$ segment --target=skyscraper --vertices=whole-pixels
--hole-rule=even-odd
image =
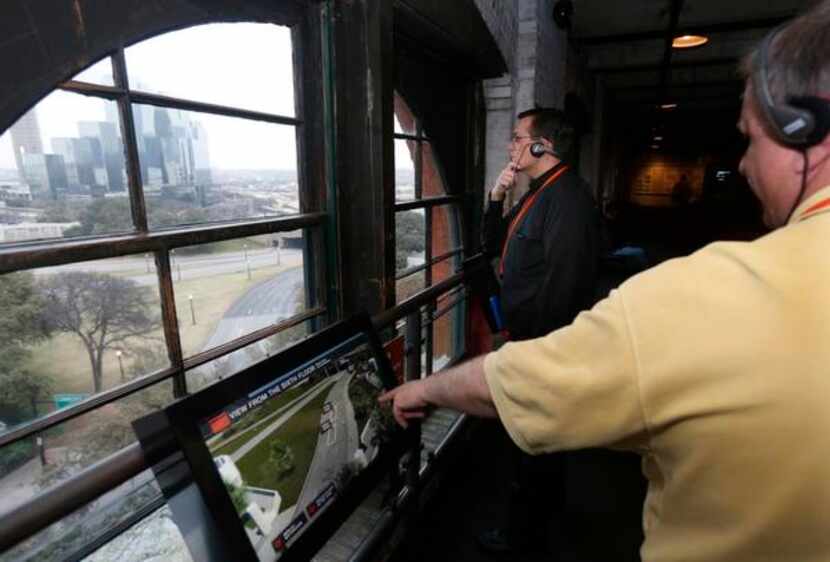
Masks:
[[[38,120],[35,108],[33,108],[21,117],[11,128],[11,135],[16,164],[19,175],[22,181],[26,176],[23,154],[43,154],[43,148]]]

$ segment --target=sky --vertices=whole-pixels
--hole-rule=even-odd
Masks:
[[[131,88],[177,97],[294,117],[294,101],[291,35],[288,27],[250,22],[202,25],[161,35],[133,45],[124,51]],[[193,114],[206,127],[212,168],[222,169],[296,169],[296,144],[293,127],[204,114]],[[51,152],[50,139],[56,137],[77,137],[77,122],[81,120],[105,120],[105,106],[114,102],[56,90],[36,106],[45,152]],[[109,57],[78,74],[77,79],[109,85],[113,84]],[[8,130],[0,138],[0,168],[16,168]],[[412,162],[403,142],[396,142],[396,169],[412,169]]]

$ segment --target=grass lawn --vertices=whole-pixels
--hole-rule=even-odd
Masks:
[[[294,505],[298,499],[314,454],[318,438],[321,410],[328,393],[323,392],[299,411],[278,430],[243,457],[236,462],[246,485],[278,490],[282,498],[282,506]],[[279,478],[271,460],[271,443],[279,441],[290,448],[294,456],[294,470],[283,478]]]
[[[243,434],[249,427],[281,409],[285,407],[291,402],[307,391],[309,391],[312,387],[304,385],[299,387],[295,387],[290,389],[270,400],[264,405],[232,426],[236,431],[225,439],[220,440],[226,444],[222,445],[217,442],[209,448],[214,456],[226,454],[231,454],[257,435],[257,431],[253,431]],[[213,449],[215,445],[219,445],[218,448]]]
[[[281,267],[275,266],[252,270],[252,279],[248,281],[246,272],[224,273],[211,276],[174,282],[175,298],[183,350],[186,355],[191,355],[199,351],[210,336],[226,310],[251,287],[295,266],[287,264]],[[28,367],[34,372],[45,374],[53,380],[53,393],[93,393],[93,385],[89,355],[78,336],[68,333],[58,333],[42,343],[33,347]],[[103,388],[108,389],[122,383],[116,350],[107,350],[103,360]],[[125,350],[122,361],[127,377],[134,358],[129,351],[137,347],[145,347],[150,343],[142,339],[122,343]],[[166,353],[163,349],[163,334],[160,328],[152,334],[160,347],[162,357],[166,362]],[[192,293],[197,325],[192,325],[188,297]],[[153,299],[161,311],[157,298],[154,294]]]

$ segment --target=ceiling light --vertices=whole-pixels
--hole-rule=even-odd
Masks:
[[[666,103],[659,105],[660,109],[665,110],[672,110],[678,107],[676,103]]]
[[[663,137],[661,136],[656,136],[652,139],[655,141],[662,141],[663,139]]]
[[[684,35],[673,38],[672,47],[678,49],[687,49],[701,46],[708,43],[709,39],[705,36],[695,35]]]
[[[652,143],[651,148],[656,150],[660,149],[660,146],[657,144],[653,144]]]

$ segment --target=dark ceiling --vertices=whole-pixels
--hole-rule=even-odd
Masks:
[[[636,0],[573,0],[574,8],[572,40],[587,61],[588,67],[600,75],[613,100],[626,104],[652,104],[659,101],[674,102],[700,108],[715,108],[734,104],[742,86],[736,70],[738,61],[760,39],[773,28],[799,12],[810,4],[808,0]],[[710,38],[709,44],[684,51],[667,49],[667,37],[683,34],[703,34]]]

